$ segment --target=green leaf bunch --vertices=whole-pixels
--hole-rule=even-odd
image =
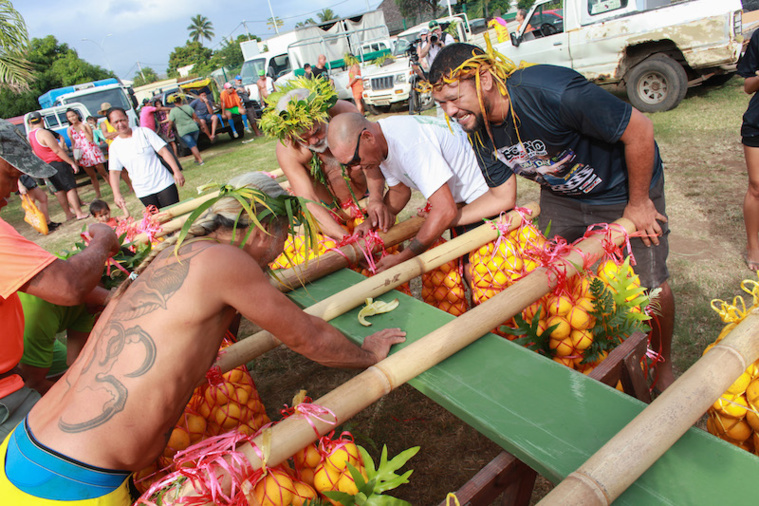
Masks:
[[[326,497],[339,502],[344,506],[412,506],[406,501],[381,494],[408,482],[413,470],[409,470],[399,475],[395,473],[400,469],[419,451],[420,447],[413,447],[402,452],[389,461],[387,457],[387,448],[385,444],[381,452],[379,465],[377,467],[368,452],[363,447],[357,446],[362,458],[367,477],[365,481],[360,471],[348,463],[348,469],[358,489],[358,493],[354,495],[336,491],[328,491],[323,493]]]
[[[309,79],[302,77],[291,80],[284,86],[266,99],[266,107],[258,125],[264,133],[281,141],[290,140],[302,140],[300,136],[319,122],[324,122],[328,120],[328,110],[336,104],[338,95],[328,80],[321,78]],[[283,110],[277,111],[277,103],[288,93],[296,89],[306,89],[309,93],[305,99],[292,98]]]

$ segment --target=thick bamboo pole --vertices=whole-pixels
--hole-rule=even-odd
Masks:
[[[219,192],[215,191],[178,204],[168,209],[163,210],[155,215],[154,218],[159,223],[165,223],[184,214],[190,213],[198,207],[204,202],[217,196]],[[268,173],[272,178],[276,179],[285,175],[281,168],[275,170]],[[281,184],[285,187],[289,186],[289,182],[284,182]]]
[[[759,356],[759,314],[752,313],[679,378],[625,427],[580,467],[568,476],[539,503],[544,506],[557,505],[579,505],[586,506],[611,504],[675,443]]]
[[[499,232],[489,224],[484,224],[477,228],[420,255],[369,278],[307,308],[304,312],[328,321],[362,304],[366,298],[381,295],[422,274],[428,272],[481,246],[496,239]],[[281,344],[272,334],[266,331],[261,331],[225,349],[224,353],[214,365],[219,367],[222,373],[244,364]],[[513,211],[505,215],[511,231],[521,224],[521,216]],[[525,207],[532,211],[532,216],[537,216],[539,209],[538,203],[530,203]]]
[[[394,389],[459,351],[549,292],[556,285],[556,277],[544,268],[540,268],[489,300],[381,361],[316,401],[314,403],[331,410],[335,415],[339,424],[344,422]],[[315,431],[325,435],[334,425],[315,419],[305,420],[299,416],[292,416],[272,427],[267,465],[277,465],[317,438]],[[564,257],[567,278],[578,273],[573,265],[582,266],[585,261],[592,262],[599,258],[603,252],[601,238],[595,236],[582,241],[576,246],[579,251],[573,251]],[[255,469],[260,468],[262,463],[257,453],[250,444],[245,444],[237,449],[243,453]],[[629,232],[635,230],[632,222],[624,218],[616,221]],[[624,238],[622,233],[613,230],[611,240],[620,245]],[[263,436],[258,436],[253,443],[260,448],[264,446]],[[184,495],[192,494],[191,485],[186,485],[180,493]]]

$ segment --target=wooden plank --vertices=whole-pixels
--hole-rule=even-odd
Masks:
[[[642,410],[645,404],[601,383],[497,336],[489,334],[410,382],[416,388],[554,483],[558,482],[577,468]],[[616,504],[646,505],[663,504],[751,504],[759,494],[759,459],[698,429],[692,429],[617,500]],[[396,292],[383,296],[381,300],[401,299],[401,306],[393,312],[372,317],[373,327],[362,327],[357,321],[358,308],[330,322],[356,342],[380,328],[397,326],[407,331],[407,342],[402,349],[455,317],[410,297]],[[361,274],[343,270],[290,294],[299,304],[310,305],[361,279]]]
[[[461,506],[475,506],[491,504],[499,495],[506,494],[502,501],[502,505],[519,506],[525,506],[529,503],[537,473],[515,457],[507,452],[502,452],[455,493]],[[438,506],[450,506],[444,499]]]

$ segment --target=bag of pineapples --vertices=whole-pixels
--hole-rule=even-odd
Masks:
[[[136,504],[163,506],[183,503],[179,495],[183,482],[190,478],[198,497],[192,499],[220,505],[239,506],[297,506],[321,504],[325,501],[331,504],[353,504],[359,494],[363,501],[408,482],[411,470],[398,477],[395,473],[418,451],[418,447],[407,450],[389,461],[384,447],[378,468],[366,451],[354,443],[352,434],[345,432],[333,440],[333,432],[299,451],[289,460],[276,466],[253,470],[244,456],[234,449],[243,442],[252,443],[255,436],[233,431],[227,434],[210,438],[178,453],[175,458],[176,471],[157,483],[138,500]],[[302,391],[294,401],[295,407],[282,410],[284,416],[324,416],[325,409],[314,406]],[[208,479],[223,469],[231,483],[225,490],[217,479]],[[256,448],[256,452],[263,458],[269,451]],[[409,505],[404,501],[394,500],[398,506]]]
[[[458,259],[454,259],[422,275],[422,300],[426,303],[436,307],[455,316],[459,316],[468,310],[463,274],[463,267]],[[432,247],[436,247],[446,242],[444,238],[440,238],[433,243]]]
[[[133,475],[133,480],[137,489],[144,493],[152,484],[176,470],[174,459],[176,454],[209,437],[218,435],[231,430],[235,430],[250,435],[257,433],[261,428],[270,422],[251,375],[244,365],[222,374],[217,369],[213,369],[207,374],[208,382],[196,388],[172,432],[161,456],[151,465]],[[220,351],[233,343],[233,336],[229,333],[223,341]]]
[[[635,331],[649,332],[649,327],[644,323],[652,317],[646,312],[657,292],[647,293],[632,270],[629,257],[622,261],[621,250],[612,244],[606,245],[607,259],[601,262],[595,276],[587,272],[568,279],[562,276],[563,269],[557,267],[559,254],[571,247],[561,238],[547,239],[530,221],[523,219],[521,226],[470,253],[472,276],[473,303],[479,304],[499,293],[540,266],[548,268],[557,278],[557,285],[554,291],[527,307],[518,315],[498,327],[494,332],[545,355],[562,364],[588,374],[607,356],[610,351]],[[599,234],[595,229],[588,234]]]
[[[759,359],[748,367],[748,368],[708,410],[707,430],[712,434],[745,450],[756,453],[759,449]],[[759,308],[759,282],[752,280],[744,280],[741,284],[741,288],[752,296],[753,300],[752,306],[747,309],[742,296],[736,297],[731,304],[721,300],[713,300],[710,305],[720,316],[725,325],[716,340],[703,351],[704,356],[751,312]]]

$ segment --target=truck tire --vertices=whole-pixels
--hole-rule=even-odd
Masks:
[[[632,105],[642,112],[658,112],[673,109],[682,101],[687,92],[687,76],[682,66],[670,57],[662,54],[656,54],[636,65],[630,72],[626,80],[627,95]]]

